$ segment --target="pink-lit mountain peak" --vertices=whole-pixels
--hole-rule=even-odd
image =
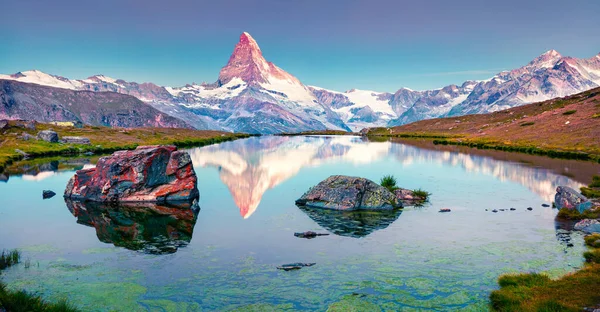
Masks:
[[[528,64],[529,66],[542,67],[551,67],[563,57],[558,51],[554,50],[549,50],[534,59]]]
[[[242,33],[226,66],[221,69],[219,76],[219,82],[222,86],[235,78],[239,78],[249,84],[258,84],[269,83],[271,77],[282,80],[288,80],[294,83],[300,84],[297,78],[286,72],[265,59],[259,46],[255,39],[248,33]]]

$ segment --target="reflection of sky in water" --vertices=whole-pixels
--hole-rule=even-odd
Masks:
[[[555,277],[581,265],[583,248],[581,235],[573,234],[574,248],[557,241],[554,218],[556,210],[541,207],[541,203],[549,203],[556,185],[563,184],[578,187],[577,182],[548,170],[466,154],[428,150],[395,143],[367,143],[356,137],[258,137],[190,150],[199,179],[201,209],[195,222],[172,223],[177,221],[123,210],[119,214],[105,215],[103,210],[81,212],[79,220],[67,208],[61,196],[72,170],[28,177],[11,176],[7,183],[0,183],[0,248],[22,248],[24,259],[31,259],[34,264],[29,269],[19,266],[3,272],[2,278],[12,286],[37,292],[50,299],[66,297],[85,310],[153,311],[162,309],[220,311],[256,303],[275,305],[292,310],[326,310],[328,305],[354,293],[368,294],[361,298],[388,310],[417,309],[449,310],[456,309],[486,310],[488,293],[497,287],[496,278],[501,273],[519,271],[548,271]],[[433,193],[430,204],[420,208],[408,207],[399,215],[350,216],[337,214],[322,215],[300,209],[293,204],[307,189],[332,174],[363,176],[376,181],[385,174],[395,174],[401,187],[422,188]],[[158,255],[135,251],[143,238],[158,244],[152,232],[167,236],[173,226],[178,226],[183,244],[165,254]],[[275,266],[293,262],[317,262],[315,266],[294,272],[279,272]],[[309,230],[332,234],[310,240],[295,238],[292,233]],[[43,189],[54,190],[59,195],[42,201]],[[492,213],[484,209],[516,207],[517,211]],[[438,213],[439,208],[452,208],[449,214]],[[369,228],[357,229],[353,223],[366,224]],[[193,231],[183,231],[193,225]]]
[[[219,167],[221,181],[226,184],[243,217],[248,218],[257,208],[265,192],[297,174],[305,167],[319,168],[328,164],[348,164],[352,166],[390,164],[389,171],[397,171],[401,180],[404,175],[399,169],[420,168],[425,172],[437,167],[436,174],[443,175],[453,174],[453,167],[457,167],[469,174],[491,176],[502,182],[510,182],[523,185],[547,202],[553,201],[555,190],[558,185],[567,185],[577,190],[582,184],[544,169],[528,167],[522,164],[495,160],[491,158],[447,151],[432,151],[401,144],[365,142],[359,137],[339,136],[341,137],[271,137],[253,138],[189,150],[196,167]],[[370,176],[373,180],[378,181],[379,176]],[[412,186],[399,184],[404,187]]]

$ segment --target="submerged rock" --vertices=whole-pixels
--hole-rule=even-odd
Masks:
[[[297,205],[319,208],[339,210],[389,210],[402,207],[402,203],[398,201],[395,195],[385,188],[368,179],[356,177],[338,175],[334,175],[321,182],[303,195],[300,199],[296,200]]]
[[[37,137],[40,141],[41,140],[52,143],[57,143],[59,142],[59,138],[58,134],[54,131],[50,130],[45,130],[38,132]]]
[[[180,247],[184,247],[191,241],[198,214],[200,209],[196,202],[164,203],[105,203],[76,201],[65,199],[68,210],[77,218],[77,223],[95,228],[98,239],[102,242],[111,244],[115,246],[150,254],[167,254],[176,252]]]
[[[443,208],[438,211],[444,213],[448,212],[451,212],[451,209],[447,208]]]
[[[277,269],[288,271],[292,270],[296,270],[306,267],[314,266],[317,263],[293,263],[289,264],[285,264],[277,267]]]
[[[100,158],[95,168],[79,170],[70,180],[64,194],[65,198],[103,202],[113,201],[130,202],[153,202],[176,201],[189,201],[198,198],[197,178],[188,152],[179,151],[173,146],[142,146],[132,151],[119,151],[109,156]]]
[[[326,233],[318,233],[311,231],[308,231],[304,232],[298,232],[294,233],[294,236],[301,238],[305,238],[310,239],[314,238],[318,236],[326,236],[330,234]]]
[[[412,205],[423,202],[427,199],[424,197],[418,196],[414,194],[414,191],[406,189],[401,188],[397,188],[399,189],[394,190],[394,193],[397,198],[402,204],[406,206]]]
[[[527,209],[528,211],[532,211],[534,209],[532,207],[528,207]]]
[[[563,208],[572,209],[577,209],[581,213],[591,208],[592,206],[592,202],[578,192],[571,188],[566,186],[558,186],[556,190],[555,201],[555,205],[559,210]]]
[[[540,206],[545,207],[549,207],[551,206],[547,204],[543,204]]]
[[[57,194],[56,193],[50,190],[43,190],[43,194],[42,194],[43,199],[48,199],[53,197]]]

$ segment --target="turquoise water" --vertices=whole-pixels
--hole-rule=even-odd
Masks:
[[[457,310],[486,311],[489,292],[497,288],[496,279],[503,272],[544,271],[556,277],[581,267],[584,248],[581,235],[564,231],[555,221],[556,210],[540,206],[551,203],[556,185],[567,185],[577,188],[600,169],[593,164],[584,179],[564,173],[591,164],[557,160],[552,166],[502,160],[497,157],[387,142],[367,142],[357,137],[339,137],[257,137],[189,150],[199,180],[200,210],[195,212],[181,207],[160,207],[161,214],[150,213],[142,207],[75,206],[66,203],[60,195],[74,171],[48,171],[35,175],[10,176],[7,183],[0,184],[0,248],[20,248],[27,261],[2,273],[2,278],[12,288],[23,288],[49,299],[67,298],[85,311],[205,311],[242,310],[246,311],[295,310],[325,311],[330,307],[356,306],[363,310]],[[394,174],[400,187],[412,189],[421,188],[432,193],[430,203],[420,207],[407,207],[402,212],[382,214],[347,214],[301,210],[293,204],[307,189],[333,174],[362,176],[377,181],[385,174]],[[294,262],[316,262],[315,266],[287,272],[275,269],[278,265]],[[309,240],[294,237],[293,233],[308,230],[332,234]],[[43,189],[55,190],[59,196],[44,200],[40,197]],[[517,210],[492,213],[491,209],[507,209],[513,207]],[[438,213],[439,208],[452,208],[452,213]],[[570,245],[558,236],[570,239]]]

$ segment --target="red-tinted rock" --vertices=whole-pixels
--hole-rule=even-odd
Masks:
[[[110,156],[100,158],[95,168],[79,170],[69,182],[64,195],[67,198],[103,202],[113,201],[130,202],[155,202],[192,200],[198,198],[197,179],[189,154],[178,150],[173,146],[141,146],[131,151],[119,151]]]

